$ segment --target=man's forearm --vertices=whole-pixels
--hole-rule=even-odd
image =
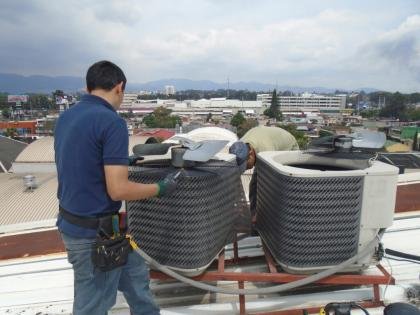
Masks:
[[[128,201],[133,200],[144,199],[152,197],[157,196],[160,187],[156,184],[145,184],[128,181],[118,187],[118,192],[113,196],[110,197],[114,200],[126,200]]]

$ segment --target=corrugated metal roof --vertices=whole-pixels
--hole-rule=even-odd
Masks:
[[[17,157],[15,163],[54,163],[54,137],[44,137],[33,142],[24,149]],[[135,136],[129,136],[129,153],[132,154],[132,149],[135,145],[139,144],[143,144],[151,137]]]
[[[36,177],[38,187],[32,190],[28,190],[24,185],[23,178],[23,174],[0,174],[0,232],[12,230],[12,226],[32,222],[36,222],[48,220],[54,220],[57,214],[58,208],[58,201],[56,196],[57,186],[57,179],[55,173],[32,174]]]
[[[0,136],[0,161],[4,166],[7,170],[9,170],[12,164],[12,163],[27,145],[26,143],[8,138],[9,137]],[[0,167],[0,172],[2,172],[2,170]]]
[[[45,137],[37,140],[28,145],[18,156],[15,162],[54,162],[54,150],[53,145],[54,137]]]

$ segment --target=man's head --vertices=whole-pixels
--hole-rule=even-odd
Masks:
[[[118,66],[111,62],[107,61],[99,61],[92,65],[88,70],[86,76],[86,81],[87,91],[91,94],[99,96],[105,99],[113,106],[118,109],[121,104],[123,99],[125,87],[127,80],[122,70]]]
[[[253,148],[248,144],[241,141],[236,141],[238,142],[233,143],[231,147],[229,149],[229,153],[236,155],[236,160],[238,165],[239,165],[241,172],[243,172],[247,169],[250,169],[254,167],[255,163],[255,152]]]

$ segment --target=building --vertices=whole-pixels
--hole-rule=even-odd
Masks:
[[[169,96],[170,95],[175,95],[175,87],[172,85],[166,85],[165,88],[165,95]]]
[[[157,139],[164,140],[168,139],[175,135],[175,131],[173,130],[164,129],[158,128],[160,129],[149,130],[143,130],[137,133],[136,136],[140,136],[144,137]]]
[[[137,94],[133,93],[125,93],[124,96],[123,101],[121,105],[121,108],[130,108],[135,101],[137,100],[138,96]]]
[[[285,113],[290,112],[318,112],[327,114],[338,115],[341,110],[345,108],[346,100],[346,96],[328,96],[306,93],[305,93],[300,96],[278,96],[280,111]]]
[[[232,116],[238,112],[242,112],[246,117],[256,117],[263,113],[264,109],[261,101],[246,101],[234,99],[218,98],[212,98],[209,99],[177,101],[176,99],[163,99],[145,100],[137,99],[124,102],[118,111],[121,112],[131,112],[140,115],[146,115],[153,112],[157,108],[162,106],[172,110],[172,114],[184,117],[204,117],[210,114],[213,116],[226,117]]]
[[[55,126],[58,118],[60,116],[56,115],[47,115],[46,117],[42,118],[36,120],[36,128],[35,132],[37,136],[52,136],[54,133]]]
[[[263,107],[268,108],[271,104],[272,94],[266,93],[264,94],[257,94],[257,98],[256,99],[257,101],[261,101]]]
[[[9,129],[13,129],[16,131],[17,135],[34,134],[35,135],[37,122],[35,121],[11,121],[7,122],[0,122],[0,134],[4,133]]]

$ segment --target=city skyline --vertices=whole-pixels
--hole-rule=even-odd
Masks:
[[[152,3],[128,0],[103,3],[99,1],[82,1],[62,2],[41,0],[20,2],[3,0],[0,4],[0,72],[25,75],[72,76],[82,77],[91,63],[101,59],[108,59],[120,65],[127,75],[129,82],[138,83],[168,78],[180,78],[226,82],[227,78],[232,82],[247,81],[296,86],[321,86],[329,88],[353,89],[367,87],[391,91],[414,92],[420,89],[420,3],[414,0],[392,1],[371,1],[367,3],[360,1],[301,1],[297,2],[253,1],[156,1]]]

